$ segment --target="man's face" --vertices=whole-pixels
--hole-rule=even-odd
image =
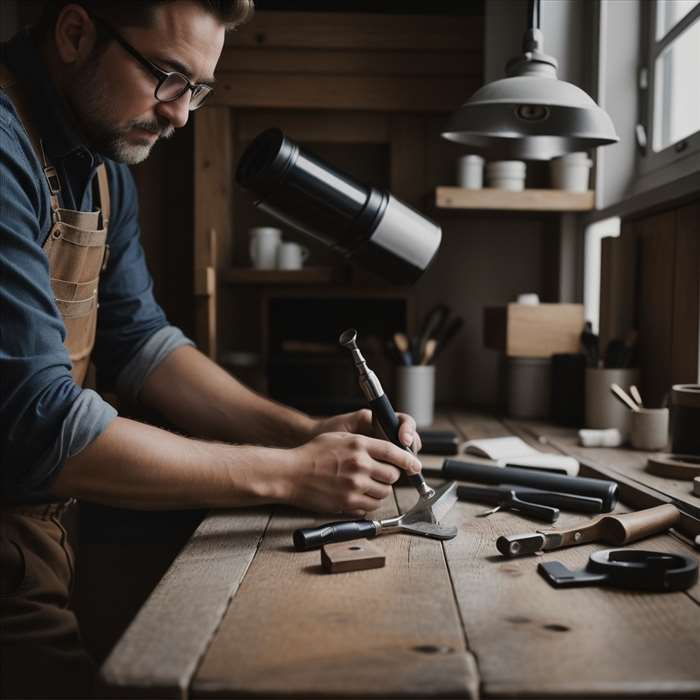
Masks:
[[[145,160],[157,139],[170,137],[175,129],[185,125],[189,115],[190,89],[173,102],[159,102],[154,95],[158,80],[115,40],[111,40],[96,56],[92,53],[71,67],[72,76],[64,85],[64,92],[81,127],[93,147],[105,156],[118,161],[132,164]],[[180,72],[193,83],[212,81],[215,67],[223,48],[225,27],[198,4],[189,0],[179,0],[156,6],[151,24],[145,27],[115,27],[122,37],[146,58],[162,70]]]

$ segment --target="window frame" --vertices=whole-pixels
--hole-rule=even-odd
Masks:
[[[642,18],[642,64],[640,69],[639,82],[641,117],[640,122],[646,133],[646,144],[641,148],[638,163],[639,174],[642,176],[667,167],[682,159],[700,154],[700,129],[658,151],[654,151],[653,146],[655,123],[654,108],[656,84],[656,60],[680,35],[692,25],[700,21],[700,4],[697,5],[681,19],[660,39],[656,40],[657,16],[657,7],[660,0],[653,0],[643,4],[644,10]]]

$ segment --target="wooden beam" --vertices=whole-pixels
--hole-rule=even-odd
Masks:
[[[201,286],[212,273],[206,271],[210,268],[215,272],[219,264],[229,266],[231,259],[231,221],[233,145],[231,136],[232,120],[229,109],[218,107],[208,107],[195,114],[195,149],[194,198],[195,206],[194,257],[195,281]],[[196,341],[203,352],[214,358],[217,352],[216,283],[214,282],[214,294],[200,294],[195,301],[195,317]]]
[[[270,517],[267,509],[240,509],[231,513],[221,511],[207,516],[156,588],[107,659],[101,670],[101,681],[110,688],[110,697],[161,698],[175,698],[185,700],[192,677],[233,596],[237,591],[256,552]]]
[[[477,190],[471,190],[462,188],[441,186],[436,188],[435,197],[435,204],[438,208],[455,209],[497,210],[512,211],[583,211],[592,209],[594,200],[594,193],[590,191],[581,193],[550,189],[528,189],[521,191],[508,191],[492,188],[485,188]]]
[[[227,35],[226,46],[290,48],[354,49],[389,51],[402,50],[429,50],[442,51],[481,50],[483,43],[483,17],[420,15],[387,15],[356,13],[257,12],[252,21]]]
[[[304,143],[347,143],[351,144],[390,143],[389,119],[387,115],[374,112],[349,112],[335,115],[335,119],[329,120],[328,115],[324,110],[307,110],[283,111],[268,109],[266,110],[242,110],[238,116],[238,139],[240,143],[250,142],[260,132],[272,126],[278,127],[292,140]]]
[[[422,78],[356,76],[303,75],[280,73],[258,74],[239,74],[223,72],[217,76],[217,88],[210,97],[208,104],[241,108],[321,109],[363,110],[372,111],[447,112],[457,107],[479,87],[480,81],[472,77]]]
[[[233,47],[226,46],[217,67],[217,72],[248,73],[285,73],[392,76],[469,76],[480,79],[483,72],[482,52],[477,50],[459,51],[434,51],[417,53],[416,51],[368,51],[312,49],[292,49]]]

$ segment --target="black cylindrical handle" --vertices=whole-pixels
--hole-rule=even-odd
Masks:
[[[296,529],[293,534],[294,547],[299,551],[307,550],[319,547],[325,544],[362,538],[372,538],[378,533],[373,521],[362,519],[363,520],[333,522],[314,528]]]
[[[402,444],[399,438],[399,430],[400,422],[386,394],[382,394],[381,396],[369,402],[373,415],[377,420],[389,441],[401,448],[410,452],[408,448]],[[424,477],[420,474],[415,474],[407,475],[407,479],[411,485],[417,488],[423,487],[425,483]]]
[[[512,467],[496,467],[486,464],[472,463],[447,458],[443,463],[442,472],[444,478],[491,484],[514,484],[563,493],[582,495],[602,499],[604,513],[613,510],[617,502],[618,487],[617,483],[607,480],[551,474],[531,469]]]

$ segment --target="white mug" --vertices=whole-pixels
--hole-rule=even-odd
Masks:
[[[281,242],[281,230],[273,227],[255,227],[250,230],[250,245],[249,252],[254,268],[259,269],[274,269],[276,265],[277,250]]]
[[[277,249],[277,268],[283,270],[294,270],[301,269],[305,261],[309,255],[309,251],[306,247],[294,242],[282,241]]]

